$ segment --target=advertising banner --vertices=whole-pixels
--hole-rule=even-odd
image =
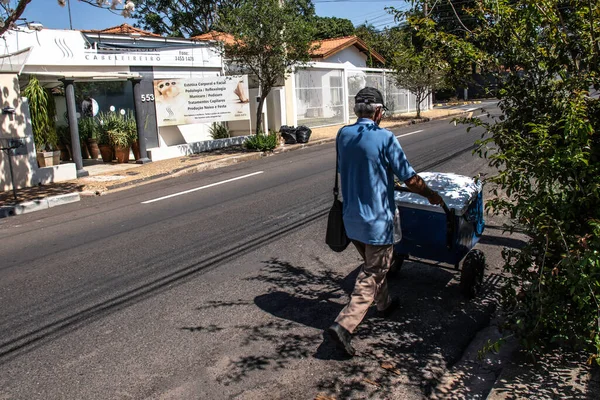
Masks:
[[[154,93],[158,126],[166,126],[201,123],[207,123],[223,121],[250,120],[250,115],[248,81],[247,75],[241,76],[232,76],[210,77],[198,79],[162,79],[154,81]]]

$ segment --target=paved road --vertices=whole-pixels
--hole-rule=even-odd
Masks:
[[[355,396],[421,398],[448,363],[453,363],[481,324],[492,307],[487,297],[466,304],[457,292],[456,273],[408,262],[394,288],[403,298],[403,309],[388,322],[371,317],[357,333],[357,346],[361,356],[349,361],[340,361],[335,350],[321,340],[321,332],[342,308],[360,264],[354,249],[338,255],[328,251],[323,242],[324,217],[331,202],[335,148],[329,144],[148,185],[67,206],[0,221],[0,399],[241,398],[312,398],[320,392],[346,398]],[[437,170],[473,174],[485,170],[484,162],[469,155],[473,143],[482,133],[476,129],[470,132],[445,120],[407,127],[396,132],[416,170]],[[392,362],[395,374],[381,368],[383,361]]]

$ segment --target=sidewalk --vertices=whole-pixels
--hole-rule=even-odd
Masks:
[[[14,200],[12,191],[0,192],[0,218],[26,213],[80,200],[80,196],[96,196],[190,173],[218,168],[285,152],[292,151],[333,141],[341,125],[313,129],[309,144],[281,145],[271,153],[249,151],[241,147],[235,147],[143,164],[130,163],[126,164],[107,164],[94,160],[84,160],[84,168],[89,172],[90,176],[71,181],[21,189],[17,190],[17,201]],[[414,113],[388,119],[382,122],[381,126],[387,128],[400,127],[436,119],[441,119],[465,114],[465,110],[439,109],[422,111],[422,120],[416,121]]]

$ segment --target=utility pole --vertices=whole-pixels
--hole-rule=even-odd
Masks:
[[[426,17],[428,14],[428,1],[425,1],[424,4],[424,11]]]
[[[68,11],[69,17],[70,30],[73,30],[72,19],[71,11],[70,0],[67,0]]]

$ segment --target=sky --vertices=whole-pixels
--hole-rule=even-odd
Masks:
[[[326,17],[336,17],[350,19],[355,26],[367,21],[371,23],[379,30],[389,25],[393,25],[393,17],[385,12],[384,7],[393,6],[400,9],[407,5],[403,0],[313,0],[318,15]],[[75,0],[70,0],[73,29],[103,29],[124,23],[135,24],[135,19],[126,19],[120,15],[116,15],[107,10],[101,10]],[[64,29],[69,29],[69,15],[67,7],[59,7],[57,0],[32,0],[22,16],[28,21],[41,23],[45,28]]]

